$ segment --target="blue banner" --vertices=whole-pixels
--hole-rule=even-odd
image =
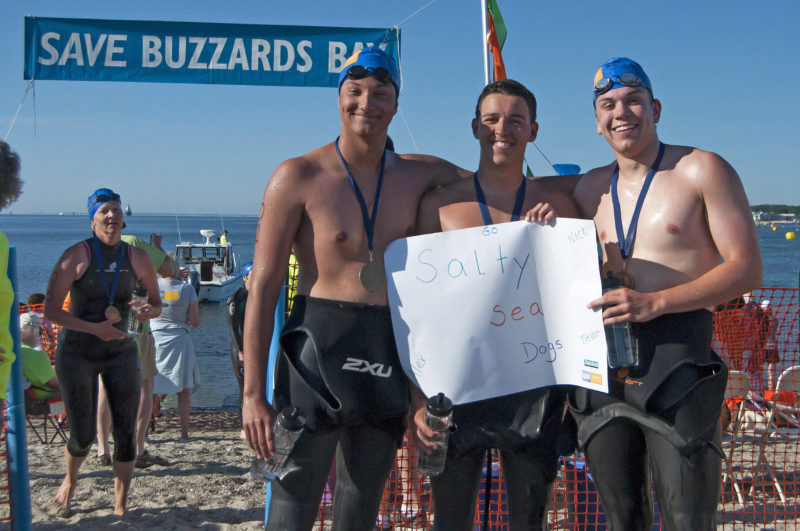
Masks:
[[[24,79],[31,79],[228,84],[300,86],[337,86],[339,73],[346,59],[356,50],[371,45],[378,45],[399,62],[399,28],[351,28],[144,21],[76,19],[25,17],[25,56]]]

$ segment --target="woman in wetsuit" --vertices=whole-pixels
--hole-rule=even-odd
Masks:
[[[140,307],[136,318],[142,322],[161,314],[161,303],[153,264],[145,252],[121,241],[123,218],[119,195],[107,188],[96,190],[89,198],[87,206],[93,233],[92,237],[71,246],[62,255],[54,268],[48,283],[45,310],[46,318],[63,327],[56,355],[56,368],[70,425],[70,439],[65,449],[66,474],[53,502],[59,516],[67,517],[71,514],[70,501],[76,487],[78,470],[86,457],[94,440],[97,405],[98,375],[103,379],[112,415],[112,429],[115,441],[113,470],[115,481],[115,514],[124,514],[136,456],[135,439],[135,426],[140,390],[139,360],[135,340],[127,332],[130,297],[137,282],[148,290],[148,303]],[[60,307],[68,292],[71,299],[70,311],[66,312]]]

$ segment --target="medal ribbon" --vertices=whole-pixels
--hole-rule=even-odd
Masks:
[[[381,160],[380,170],[378,180],[371,216],[369,215],[364,197],[353,177],[340,151],[338,143],[340,139],[337,137],[335,144],[336,152],[345,170],[354,191],[360,207],[363,221],[367,238],[368,248],[370,255],[370,262],[372,262],[372,257],[374,230],[384,175],[384,171],[386,154],[386,150],[384,150]]]
[[[108,287],[105,274],[106,273],[97,237],[94,235],[94,246],[101,274],[100,276],[102,284],[111,304],[113,304],[113,300],[117,287],[118,280],[120,272],[120,265],[122,257],[122,248],[121,241],[118,247],[115,270],[111,288]]]
[[[477,172],[475,172],[473,178],[477,199],[481,212],[482,217],[485,225],[492,225],[493,223],[491,216],[483,191],[479,182]],[[521,183],[517,191],[514,205],[510,221],[518,221],[520,217],[525,197],[526,187],[526,180],[523,176]]]
[[[611,180],[611,196],[613,207],[617,237],[620,251],[623,259],[627,259],[631,252],[641,210],[644,200],[654,176],[660,165],[664,152],[665,147],[663,143],[659,142],[659,149],[657,157],[647,174],[639,194],[627,233],[625,235],[622,225],[620,203],[617,190],[617,186],[619,175],[619,166],[616,164]]]

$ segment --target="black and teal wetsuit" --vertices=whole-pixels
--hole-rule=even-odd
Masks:
[[[67,448],[70,454],[77,457],[87,456],[96,436],[96,422],[98,383],[98,374],[103,380],[112,416],[112,432],[114,436],[114,459],[120,462],[131,461],[136,458],[135,437],[135,425],[140,393],[140,368],[136,341],[131,337],[120,340],[104,341],[95,335],[63,328],[59,341],[56,356],[56,372],[60,384],[71,431]],[[102,273],[95,253],[93,237],[84,242],[90,261],[84,274],[71,285],[70,292],[71,304],[69,313],[83,320],[95,323],[105,321],[104,310],[110,304],[100,275],[105,275],[107,287],[112,285],[114,275],[111,264],[120,271],[113,303],[121,313],[121,320],[114,326],[127,332],[130,299],[136,283],[136,276],[131,263],[129,245],[122,241],[116,246],[108,246],[98,241],[106,271]],[[118,249],[121,245],[121,258],[117,264]]]

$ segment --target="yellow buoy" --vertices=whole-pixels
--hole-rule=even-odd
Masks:
[[[778,230],[776,226],[774,225],[771,226],[771,227],[773,231],[777,231]]]
[[[794,232],[788,232],[784,235],[787,240],[791,240],[795,239],[796,235]]]

